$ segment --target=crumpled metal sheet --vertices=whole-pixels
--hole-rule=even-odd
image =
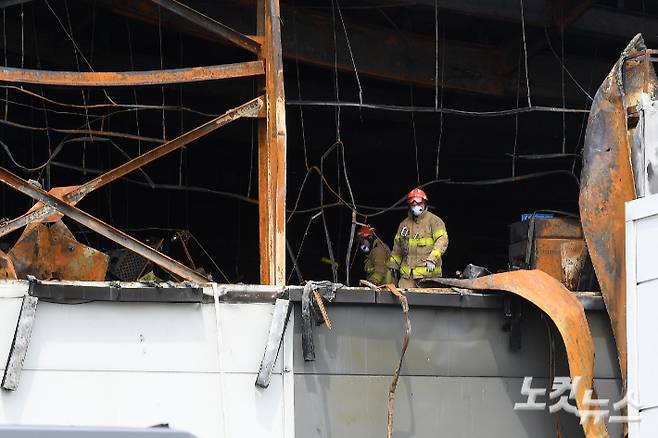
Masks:
[[[339,283],[333,283],[329,281],[310,281],[305,284],[301,299],[302,329],[302,350],[305,361],[315,361],[315,354],[312,330],[312,323],[319,325],[324,321],[317,306],[311,298],[312,292],[319,291],[322,298],[328,301],[334,300],[336,290],[344,286]]]
[[[584,310],[578,299],[557,280],[540,270],[520,270],[490,275],[473,279],[437,279],[440,283],[460,288],[484,290],[500,290],[509,292],[519,296],[529,301],[541,309],[555,324],[563,340],[566,349],[570,373],[572,380],[579,376],[581,379],[576,391],[576,403],[579,410],[591,410],[597,407],[583,404],[586,391],[593,388],[594,344]],[[610,437],[604,422],[597,423],[591,415],[582,426],[587,438]]]
[[[632,166],[631,152],[641,147],[640,137],[634,134],[634,128],[629,129],[626,110],[637,105],[644,89],[645,71],[645,57],[641,55],[646,48],[642,36],[638,34],[628,45],[596,93],[591,110],[586,131],[579,203],[583,230],[593,265],[598,279],[617,345],[620,369],[625,381],[626,375],[626,296],[624,203],[636,197]],[[648,90],[655,90],[657,81],[652,66],[647,77]]]
[[[58,221],[50,225],[37,222],[28,225],[19,239],[9,253],[9,257],[13,263],[17,276],[23,279],[30,275],[42,280],[100,281],[104,281],[107,270],[109,258],[106,254],[78,242],[70,231],[62,221]]]

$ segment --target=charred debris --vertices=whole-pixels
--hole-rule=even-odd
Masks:
[[[363,2],[347,5],[307,0],[281,2],[274,0],[209,2],[165,0],[63,2],[22,0],[2,3],[4,68],[0,69],[0,176],[3,217],[0,227],[0,277],[10,279],[85,281],[139,281],[147,285],[174,282],[277,285],[305,285],[302,295],[305,358],[313,359],[311,327],[316,323],[332,324],[326,306],[342,285],[357,286],[363,273],[354,240],[356,226],[372,224],[381,239],[390,243],[405,208],[403,194],[416,185],[429,193],[432,208],[441,213],[452,238],[443,269],[445,277],[421,284],[428,293],[478,289],[506,291],[539,307],[552,321],[565,342],[572,374],[585,377],[583,391],[592,387],[593,346],[583,308],[573,292],[601,292],[612,323],[622,372],[625,376],[625,296],[623,202],[657,191],[650,145],[656,84],[653,65],[656,55],[639,35],[632,39],[612,18],[633,13],[631,5],[605,9],[590,1],[556,2],[529,1],[522,10],[490,6],[488,2]],[[270,337],[277,339],[284,327],[289,304],[278,301]],[[594,28],[579,18],[592,9],[611,16],[610,26]],[[407,319],[406,347],[410,332],[405,292],[364,283],[365,287],[390,292],[398,299]],[[264,358],[263,387],[278,345],[274,340]],[[583,423],[587,436],[606,436],[605,425]],[[392,428],[395,386],[389,395],[389,424]],[[650,28],[653,23],[650,12],[640,23]],[[514,304],[509,305],[510,326],[514,328]]]

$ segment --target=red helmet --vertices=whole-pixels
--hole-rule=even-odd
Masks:
[[[414,204],[423,203],[427,202],[428,198],[426,194],[423,190],[419,188],[416,188],[409,192],[407,197],[409,205],[410,204]]]
[[[357,238],[360,239],[364,239],[369,237],[374,236],[374,229],[368,225],[365,225],[361,226],[357,233]]]

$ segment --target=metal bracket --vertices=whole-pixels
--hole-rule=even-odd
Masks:
[[[507,321],[504,327],[504,331],[509,331],[509,344],[512,351],[517,351],[521,349],[522,343],[522,333],[521,329],[522,315],[522,304],[516,297],[505,294],[503,301],[504,314]]]
[[[262,388],[267,388],[270,383],[272,373],[281,345],[289,317],[292,308],[288,299],[277,299],[275,303],[274,311],[268,335],[268,339],[255,385]]]
[[[38,302],[38,298],[29,295],[23,296],[23,301],[17,325],[2,381],[1,387],[6,390],[15,391],[18,387],[20,377],[30,340],[36,314],[36,309]]]

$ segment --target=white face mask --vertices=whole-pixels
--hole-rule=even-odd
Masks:
[[[415,205],[414,204],[411,208],[411,212],[413,216],[418,217],[424,210],[424,206],[419,204]]]
[[[360,246],[360,250],[365,254],[369,254],[370,250],[371,250],[369,242],[363,242]]]

